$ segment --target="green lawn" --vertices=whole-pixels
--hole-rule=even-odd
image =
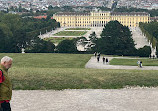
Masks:
[[[74,38],[68,37],[49,37],[51,38],[46,38],[43,40],[50,41],[55,44],[59,44],[61,41],[66,40],[72,40]]]
[[[146,86],[150,87],[153,86],[158,86],[158,71],[148,70],[114,70],[94,69],[74,68],[15,68],[15,67],[10,70],[10,74],[12,79],[13,84],[13,88],[17,90],[40,90],[53,89],[57,90],[68,89],[115,89],[122,88],[128,86]]]
[[[95,69],[85,69],[84,67],[85,65],[92,55],[93,54],[47,54],[41,53],[27,54],[15,54],[1,53],[0,57],[7,55],[13,58],[13,66],[9,71],[13,85],[13,89],[18,90],[42,90],[53,89],[57,90],[68,89],[113,89],[122,88],[128,86],[138,86],[136,85],[143,86],[158,86],[158,71],[151,70],[117,70]]]
[[[87,33],[87,31],[63,31],[59,32],[53,35],[56,36],[81,36]]]
[[[91,28],[68,28],[65,30],[91,30]]]
[[[49,54],[43,53],[27,53],[23,54],[19,53],[15,54],[6,53],[5,55],[5,53],[1,53],[0,55],[0,59],[1,58],[6,55],[7,55],[13,58],[14,59],[13,63],[13,67],[24,68],[84,68],[85,63],[90,59],[91,55],[89,54],[64,54],[48,53]]]
[[[110,61],[110,65],[126,65],[133,66],[137,66],[137,61],[140,60],[142,61],[143,66],[158,66],[158,59],[150,59],[146,58],[134,59],[119,59],[115,58]]]

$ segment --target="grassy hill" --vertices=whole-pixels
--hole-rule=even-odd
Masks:
[[[91,55],[81,54],[64,54],[48,53],[27,53],[23,54],[19,53],[13,54],[9,54],[5,53],[7,54],[0,54],[0,58],[1,58],[6,55],[12,57],[13,59],[13,69],[14,67],[17,68],[84,68],[84,66],[88,61],[90,59]]]
[[[126,86],[138,86],[136,85],[143,86],[158,86],[158,71],[150,70],[117,70],[95,69],[85,69],[84,66],[88,60],[89,60],[92,55],[88,54],[37,54],[39,53],[33,54],[11,54],[5,53],[7,54],[0,54],[0,57],[4,57],[2,56],[7,55],[14,59],[13,63],[13,67],[9,70],[9,74],[11,77],[13,85],[13,89],[19,90],[44,90],[53,89],[57,90],[68,89],[111,89],[122,88]]]

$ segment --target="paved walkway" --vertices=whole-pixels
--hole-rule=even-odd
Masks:
[[[136,45],[135,46],[137,49],[140,48],[144,47],[145,45],[149,46],[149,44],[146,37],[143,35],[141,29],[138,27],[130,27],[130,29],[132,32],[132,37]]]
[[[100,69],[130,69],[145,70],[158,70],[158,66],[144,66],[141,68],[140,68],[136,66],[129,66],[117,65],[113,65],[103,64],[102,59],[102,57],[100,57],[100,61],[98,64],[97,59],[98,58],[92,57],[91,58],[87,63],[85,66],[85,68],[89,68]],[[106,57],[106,56],[104,57],[109,59],[109,61],[114,58],[127,58],[125,57]],[[129,58],[132,59],[137,59],[135,58]]]
[[[13,111],[158,111],[158,104],[157,106],[158,100],[158,88],[133,88],[131,89],[94,89],[96,90],[92,89],[71,90],[55,91],[51,90],[43,91],[39,90],[38,92],[37,90],[31,91],[13,91],[13,98],[11,102],[12,110]]]

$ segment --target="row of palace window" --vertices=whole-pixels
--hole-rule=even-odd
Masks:
[[[141,21],[142,19],[144,21],[145,19],[146,21],[150,19],[148,18],[112,18],[112,20],[125,20],[123,21],[127,20],[130,21],[128,20],[132,21],[130,20],[137,20],[135,21],[139,20]],[[107,19],[107,20],[111,18],[92,18],[95,19]],[[88,19],[75,19],[78,20],[90,20],[90,18]],[[57,18],[57,20],[64,20],[65,22],[65,19],[59,18],[61,19]],[[73,18],[72,20],[74,20]],[[69,22],[69,19],[68,20]],[[70,18],[70,20],[71,20],[71,19]]]
[[[149,18],[112,18],[114,20],[130,20],[131,22],[132,19],[135,20],[149,20]]]
[[[105,14],[100,14],[96,13],[98,14],[93,14],[93,16],[109,16],[111,14],[103,13]]]
[[[93,25],[92,23],[91,26],[102,26],[103,26],[109,22],[101,21],[103,22],[94,22],[93,20]],[[67,26],[75,26],[73,25],[78,26],[90,26],[90,25],[91,24],[68,24]],[[129,26],[129,27],[138,25],[138,23],[134,24],[135,23],[132,24],[128,22],[126,25]],[[122,23],[120,23],[124,25],[126,24]],[[65,27],[65,24],[64,25]]]
[[[91,26],[95,27],[100,26],[105,26],[105,24],[92,24],[94,25],[67,25],[68,27],[75,26],[81,27],[82,26],[82,27],[87,26]],[[128,24],[130,25],[126,25],[130,27],[133,26],[134,27],[136,25],[132,24],[134,25]],[[66,26],[65,24],[64,26]]]
[[[71,21],[73,22],[69,21],[71,22],[67,21],[69,22],[62,21],[59,23],[65,23],[63,24],[68,23],[91,23],[91,21],[81,21],[83,22],[79,21],[75,21],[77,22]],[[121,23],[138,23],[138,21],[118,21]],[[108,21],[93,21],[93,23],[106,23],[110,21]],[[145,22],[147,21],[143,21],[141,22]]]

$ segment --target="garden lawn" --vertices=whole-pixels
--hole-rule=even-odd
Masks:
[[[55,44],[59,44],[61,41],[66,40],[72,40],[74,38],[66,37],[49,37],[51,38],[46,38],[43,40],[49,41]]]
[[[59,32],[53,35],[56,36],[81,36],[87,33],[87,31],[63,31]]]
[[[110,65],[124,65],[133,66],[137,66],[137,61],[140,60],[142,61],[143,66],[158,66],[158,59],[152,59],[146,58],[132,59],[121,59],[115,58],[110,61]]]
[[[14,53],[16,54],[10,53],[2,53],[0,54],[0,58],[1,58],[6,55],[12,57],[13,59],[13,66],[11,67],[22,68],[84,68],[86,63],[88,62],[91,56],[90,54],[65,54],[49,53],[23,53],[25,54],[19,53]]]
[[[90,30],[92,28],[68,28],[65,30]]]

